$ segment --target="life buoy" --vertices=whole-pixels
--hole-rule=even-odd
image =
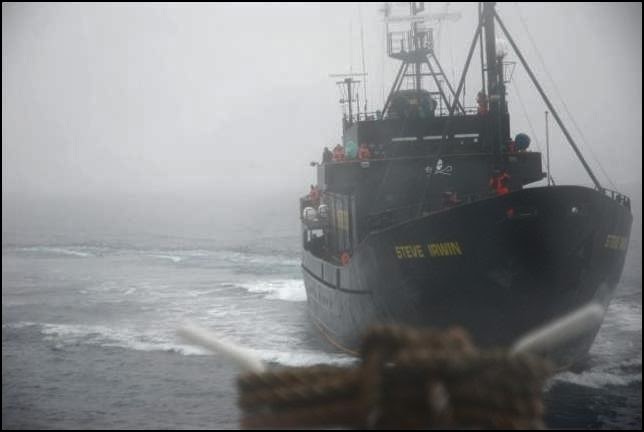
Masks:
[[[343,252],[340,258],[341,258],[341,262],[343,266],[344,266],[348,265],[350,261],[350,257],[348,253],[347,252]]]

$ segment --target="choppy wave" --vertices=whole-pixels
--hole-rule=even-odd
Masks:
[[[225,252],[228,260],[232,262],[241,262],[249,264],[262,265],[299,265],[299,259],[284,255],[267,255],[252,253],[229,251],[231,252]]]
[[[194,266],[205,270],[200,279],[189,277],[187,281],[182,278],[166,278],[175,272],[146,275],[135,281],[121,275],[112,279],[99,280],[93,285],[83,281],[76,290],[83,295],[85,304],[94,304],[88,299],[111,304],[117,299],[142,314],[132,323],[116,322],[112,325],[57,324],[25,321],[2,326],[14,329],[33,328],[56,348],[79,344],[87,344],[144,351],[167,351],[187,355],[206,355],[206,350],[181,343],[167,319],[170,314],[174,318],[188,314],[196,315],[221,328],[222,333],[232,339],[244,340],[264,361],[293,366],[301,366],[323,363],[340,364],[352,361],[348,356],[312,350],[310,346],[302,346],[300,322],[284,324],[281,318],[287,315],[274,314],[282,308],[303,309],[304,305],[295,303],[265,302],[264,299],[291,302],[306,302],[306,292],[302,280],[298,278],[299,260],[296,254],[265,248],[221,249],[200,249],[201,245],[178,248],[139,248],[128,245],[60,245],[13,246],[2,249],[26,254],[30,258],[58,256],[75,266],[80,265],[71,260],[100,259],[111,256],[144,265],[153,264],[155,273],[159,265],[172,269],[176,266],[184,269]],[[610,305],[602,328],[591,350],[592,367],[581,372],[566,372],[558,374],[552,381],[592,388],[612,386],[628,386],[641,381],[641,345],[642,309],[640,298],[616,298]],[[147,321],[159,312],[165,321],[161,328],[153,328]],[[212,280],[213,269],[223,268],[222,279]],[[641,278],[638,286],[628,287],[628,292],[641,292]],[[639,337],[639,346],[633,341]]]
[[[607,386],[625,386],[642,381],[642,372],[630,374],[626,374],[618,372],[600,371],[591,370],[580,373],[566,372],[557,375],[554,379],[555,382],[563,382],[571,384],[575,384],[583,387],[600,388]]]
[[[66,346],[82,344],[95,345],[106,347],[116,347],[144,351],[167,351],[180,353],[186,355],[203,355],[209,353],[205,349],[180,343],[162,335],[129,328],[115,328],[102,325],[60,324],[25,322],[17,322],[19,323],[3,324],[3,328],[20,329],[31,327],[37,327],[45,340],[53,343],[55,348],[60,349]]]
[[[176,255],[159,255],[153,254],[149,256],[164,259],[168,259],[175,263],[178,263],[185,259],[184,257]]]
[[[614,325],[623,331],[632,332],[641,332],[642,328],[642,303],[629,303],[619,300],[614,300],[609,307],[609,315],[607,318],[607,324]]]
[[[608,308],[603,325],[598,334],[590,351],[589,368],[579,372],[567,371],[554,376],[553,382],[567,383],[585,387],[598,388],[609,386],[627,386],[642,381],[642,353],[641,349],[642,309],[641,303],[631,303],[621,297],[612,301]]]
[[[21,329],[34,326],[39,326],[40,324],[35,322],[29,321],[23,321],[19,322],[2,324],[2,329]]]
[[[57,349],[70,345],[87,344],[108,347],[117,347],[142,351],[166,351],[179,353],[185,355],[210,355],[209,351],[202,348],[184,344],[170,331],[165,334],[152,331],[138,330],[134,328],[116,328],[103,325],[64,324],[40,323],[26,321],[2,325],[4,329],[20,329],[36,327],[46,341],[52,342]],[[607,386],[624,386],[641,381],[641,359],[631,360],[612,370],[595,369],[579,373],[569,372],[560,373],[554,378],[554,382],[562,382],[595,388]],[[344,365],[356,360],[352,357],[342,354],[305,350],[287,350],[250,348],[265,361],[290,366],[302,366],[325,363]],[[622,369],[636,369],[631,373],[620,371]]]
[[[281,279],[277,280],[260,280],[238,284],[239,286],[253,293],[267,293],[266,299],[272,299],[290,301],[306,301],[306,292],[303,281],[299,279]]]
[[[80,344],[95,345],[103,347],[115,347],[143,351],[162,351],[173,352],[185,355],[214,355],[209,351],[203,348],[182,343],[174,334],[156,334],[149,331],[141,331],[131,328],[115,328],[102,325],[62,324],[40,323],[26,321],[7,324],[3,324],[3,329],[23,329],[33,327],[38,329],[44,340],[53,344],[54,349],[63,349],[67,346],[75,346]],[[355,361],[355,358],[346,355],[307,350],[283,350],[254,348],[250,347],[250,351],[256,353],[263,361],[288,366],[305,366],[319,364],[330,364],[345,365]]]
[[[95,257],[100,257],[108,255],[127,255],[146,256],[168,260],[174,263],[181,263],[196,259],[198,260],[241,265],[245,265],[249,267],[293,266],[299,266],[299,258],[294,257],[294,253],[289,254],[283,253],[270,253],[266,251],[239,250],[229,249],[194,249],[190,248],[184,249],[178,248],[160,249],[156,248],[150,249],[142,249],[133,247],[102,245],[72,245],[65,245],[3,246],[3,250],[39,256],[65,256],[82,258]]]
[[[86,247],[63,247],[41,246],[33,246],[31,247],[22,247],[14,249],[18,252],[24,252],[36,254],[51,255],[63,255],[79,257],[91,257],[96,255]]]

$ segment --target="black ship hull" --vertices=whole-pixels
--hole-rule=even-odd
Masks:
[[[487,347],[509,346],[523,334],[594,300],[606,307],[622,273],[632,219],[628,209],[596,190],[574,186],[560,186],[526,189],[433,213],[369,234],[354,251],[351,261],[345,266],[336,265],[304,249],[302,266],[310,315],[314,323],[329,341],[344,350],[356,351],[360,337],[369,325],[377,323],[395,323],[443,328],[458,325],[467,329],[477,344]],[[567,364],[581,359],[588,351],[599,327],[590,329],[579,341],[552,355],[555,361]]]

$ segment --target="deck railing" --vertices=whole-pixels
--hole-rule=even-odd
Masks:
[[[380,111],[376,111],[374,112],[364,112],[354,113],[350,120],[345,114],[345,121],[351,120],[353,122],[382,120],[397,119],[401,117],[388,113],[385,115]],[[441,117],[448,116],[449,112],[448,108],[441,104],[436,109],[433,117]],[[476,115],[478,112],[478,107],[474,106],[465,106],[465,115]],[[456,112],[455,115],[464,115],[460,112]],[[431,117],[427,118],[431,120]]]
[[[631,201],[630,197],[613,190],[604,188],[600,191],[606,196],[623,206],[629,210],[631,209]]]

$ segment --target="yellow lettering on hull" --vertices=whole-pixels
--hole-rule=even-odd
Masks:
[[[395,246],[395,251],[397,259],[412,259],[425,258],[425,254],[421,245],[416,244],[414,245],[405,245]]]
[[[396,258],[401,260],[406,259],[417,259],[429,257],[435,257],[458,256],[463,255],[461,247],[458,242],[451,242],[431,243],[426,245],[426,250],[422,245],[418,244],[398,245],[394,246]]]
[[[431,243],[427,245],[428,247],[430,257],[458,256],[463,255],[463,253],[459,243],[457,242],[443,242],[439,243]]]
[[[628,240],[625,236],[612,235],[608,234],[604,246],[606,248],[616,250],[625,251],[628,246]]]

